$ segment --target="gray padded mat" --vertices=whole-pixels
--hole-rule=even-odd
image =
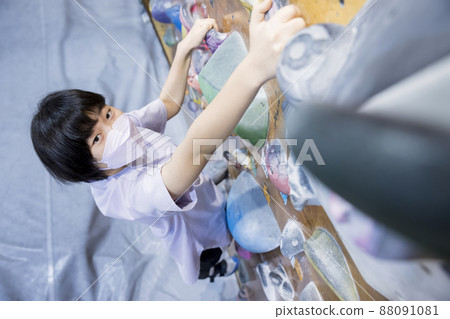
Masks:
[[[161,242],[152,237],[151,231],[146,232],[132,248],[126,249],[147,229],[146,225],[106,218],[97,210],[87,185],[61,185],[52,180],[34,153],[29,135],[29,126],[38,101],[49,92],[61,89],[76,88],[102,93],[109,104],[127,111],[144,105],[159,95],[160,89],[146,72],[162,85],[168,71],[168,66],[151,24],[143,19],[143,7],[139,1],[110,0],[82,1],[64,0],[30,0],[4,1],[0,3],[0,99],[1,110],[0,175],[0,300],[75,300],[106,270],[105,274],[82,296],[81,300],[176,300],[235,299],[237,288],[235,277],[220,278],[213,284],[203,281],[191,286],[185,285]],[[167,133],[179,140],[186,127],[184,116],[180,115],[169,123]],[[104,29],[100,28],[81,7],[85,9]],[[111,267],[115,260],[126,251],[124,255]]]

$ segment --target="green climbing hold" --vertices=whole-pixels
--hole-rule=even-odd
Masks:
[[[233,32],[221,45],[212,56],[199,74],[199,84],[204,96],[209,104],[215,98],[233,72],[247,54],[247,50],[244,41],[238,32]],[[261,139],[265,139],[268,131],[268,100],[263,88],[261,88],[234,130],[234,132],[242,138],[247,139],[254,145]]]
[[[333,291],[341,300],[350,301],[359,301],[360,298],[356,288],[355,283],[344,255],[339,245],[329,232],[324,229],[318,228],[309,239],[304,242],[304,250],[311,263],[325,281]]]

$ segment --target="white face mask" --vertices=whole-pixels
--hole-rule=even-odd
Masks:
[[[116,169],[126,165],[135,166],[146,166],[150,160],[151,163],[158,161],[160,151],[158,150],[165,144],[169,145],[165,149],[172,149],[169,142],[170,138],[150,130],[136,126],[128,114],[124,113],[116,120],[112,126],[112,130],[108,134],[103,153],[102,160],[98,163],[106,164],[107,168],[101,168],[101,170]]]

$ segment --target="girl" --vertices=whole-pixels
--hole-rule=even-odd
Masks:
[[[292,5],[282,8],[269,20],[265,22],[265,13],[271,8],[272,0],[266,0],[254,6],[250,23],[250,48],[247,56],[232,74],[219,94],[198,117],[188,130],[185,138],[177,147],[163,134],[166,122],[178,113],[185,93],[191,51],[201,43],[209,29],[218,27],[213,19],[198,20],[185,39],[180,42],[169,74],[159,98],[141,109],[127,113],[105,104],[105,99],[99,94],[77,90],[58,91],[48,95],[40,103],[31,125],[31,135],[34,147],[40,159],[53,176],[63,182],[89,182],[97,206],[104,215],[116,218],[140,221],[150,225],[154,235],[162,239],[177,264],[183,279],[186,283],[193,284],[196,280],[231,273],[236,266],[224,261],[219,262],[222,252],[220,248],[228,245],[230,240],[226,225],[225,210],[225,198],[212,181],[201,173],[209,157],[215,150],[217,146],[207,145],[196,147],[202,139],[224,140],[229,136],[262,85],[274,76],[279,55],[290,37],[306,25],[297,8]]]

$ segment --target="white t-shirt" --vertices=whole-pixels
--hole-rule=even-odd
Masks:
[[[154,169],[151,174],[147,171],[127,167],[120,172],[103,180],[90,183],[92,193],[99,210],[106,216],[121,219],[140,221],[151,226],[152,233],[157,237],[162,238],[172,258],[176,261],[179,270],[184,281],[189,284],[195,283],[198,278],[201,252],[206,249],[225,246],[229,244],[230,238],[226,225],[225,206],[226,202],[225,197],[210,179],[201,174],[195,183],[176,202],[172,199],[163,182],[160,169]],[[143,127],[160,133],[164,132],[167,119],[167,111],[162,101],[158,99],[140,109],[128,113],[137,126]],[[167,162],[170,158],[170,154],[165,153],[165,158],[157,164]]]

